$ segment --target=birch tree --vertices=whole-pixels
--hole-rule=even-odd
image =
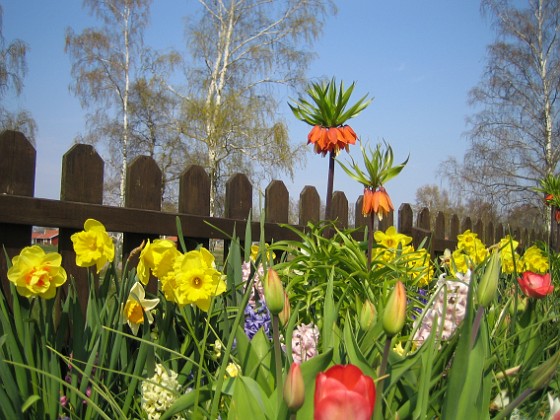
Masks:
[[[3,99],[9,92],[13,91],[16,96],[20,95],[24,86],[24,79],[27,72],[27,67],[26,56],[28,51],[28,47],[26,43],[19,39],[14,39],[8,43],[3,35],[3,10],[0,4],[0,99]],[[35,121],[27,110],[22,110],[12,111],[6,108],[3,102],[0,105],[0,130],[10,129],[23,132],[29,140],[34,144],[37,127]]]
[[[497,40],[488,47],[487,64],[480,82],[470,93],[471,104],[479,111],[468,120],[469,128],[468,137],[470,145],[461,165],[454,158],[447,162],[447,173],[460,180],[464,192],[491,202],[504,212],[519,206],[525,207],[529,204],[535,207],[542,207],[542,198],[532,190],[539,185],[539,181],[548,175],[557,173],[560,156],[559,130],[560,56],[560,0],[530,0],[526,3],[503,0],[484,0],[482,4],[484,12],[490,16],[496,30]]]
[[[131,83],[140,64],[140,60],[143,47],[142,34],[148,22],[150,0],[84,0],[83,3],[90,13],[100,19],[103,25],[99,28],[87,28],[77,35],[70,27],[66,34],[66,51],[73,61],[71,72],[74,79],[71,88],[80,100],[82,107],[92,109],[99,113],[115,116],[120,120],[118,134],[112,138],[117,142],[120,162],[119,197],[121,205],[125,203],[125,181],[129,156],[130,131],[129,124],[130,113],[129,108]]]
[[[192,17],[187,29],[187,39],[192,58],[187,77],[189,85],[182,95],[184,116],[182,130],[187,139],[203,146],[206,155],[205,160],[211,183],[211,211],[213,215],[219,207],[218,192],[229,174],[228,167],[260,177],[269,176],[277,171],[291,172],[301,153],[301,149],[290,146],[286,124],[280,116],[278,98],[283,88],[296,86],[303,81],[306,69],[312,56],[310,51],[313,41],[320,35],[323,21],[327,14],[336,10],[330,0],[277,0],[273,1],[249,0],[199,0],[200,8]]]

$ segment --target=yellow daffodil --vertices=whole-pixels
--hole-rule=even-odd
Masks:
[[[236,377],[240,374],[241,370],[240,366],[237,364],[233,362],[232,362],[227,365],[226,370],[227,374],[231,377]]]
[[[112,240],[106,231],[104,225],[93,219],[87,219],[84,225],[84,231],[73,234],[71,237],[76,255],[76,265],[83,267],[89,267],[95,265],[98,274],[108,262],[112,262],[114,258],[114,245]]]
[[[394,226],[390,226],[385,232],[381,231],[376,231],[374,234],[374,238],[377,243],[390,249],[397,249],[400,244],[403,247],[411,243],[412,237],[397,232],[397,230]]]
[[[543,274],[549,271],[549,262],[547,257],[542,250],[535,245],[533,245],[525,251],[521,260],[521,267],[517,267],[519,272],[524,271],[529,271],[540,274]]]
[[[19,294],[25,297],[39,296],[45,299],[50,299],[54,297],[56,293],[56,288],[65,283],[67,279],[66,271],[61,266],[62,258],[60,254],[55,252],[46,253],[41,247],[35,245],[33,246],[25,247],[20,253],[12,259],[12,264],[7,273],[8,278],[16,287]]]
[[[519,242],[515,240],[509,235],[501,239],[499,245],[500,252],[501,256],[501,260],[502,272],[512,274],[516,267],[519,272],[520,268],[520,257],[515,250],[518,246]]]
[[[166,299],[175,302],[180,305],[194,304],[205,312],[209,310],[211,298],[225,292],[226,285],[223,279],[223,275],[215,268],[214,256],[204,248],[199,250],[191,251],[176,257],[173,272],[161,279],[161,287]]]
[[[135,282],[131,289],[127,300],[123,307],[121,314],[121,319],[123,323],[128,323],[128,324],[134,335],[136,335],[140,326],[144,324],[145,317],[150,325],[153,323],[153,316],[151,312],[159,303],[159,299],[145,299],[145,291],[140,282]]]
[[[147,243],[141,251],[137,268],[137,274],[140,281],[147,286],[151,273],[158,278],[166,276],[173,268],[175,258],[181,254],[177,249],[174,242],[166,239],[155,239],[152,244],[148,239]]]
[[[259,256],[260,250],[260,246],[256,244],[252,244],[254,245],[251,245],[251,249],[250,260],[255,263]],[[267,260],[273,259],[277,257],[273,251],[272,254],[269,250],[269,245],[265,243],[266,255]]]

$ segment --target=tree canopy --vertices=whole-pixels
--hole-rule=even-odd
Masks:
[[[462,163],[453,158],[447,160],[446,173],[452,181],[458,182],[462,196],[487,200],[503,214],[519,206],[542,207],[542,197],[535,193],[534,189],[545,176],[557,173],[560,156],[559,130],[560,56],[560,2],[556,0],[532,0],[525,4],[508,0],[483,0],[482,9],[491,19],[496,31],[496,40],[489,46],[486,66],[480,81],[470,92],[470,102],[476,111],[468,120],[468,136],[469,146]]]

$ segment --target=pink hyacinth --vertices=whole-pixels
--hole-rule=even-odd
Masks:
[[[317,349],[319,338],[319,330],[317,326],[312,323],[306,324],[301,324],[294,330],[292,338],[292,356],[295,363],[301,363],[317,355]]]

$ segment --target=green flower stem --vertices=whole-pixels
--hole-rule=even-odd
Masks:
[[[273,339],[275,362],[276,377],[277,395],[277,406],[279,410],[279,408],[283,398],[283,381],[282,372],[281,349],[280,340],[279,323],[279,319],[278,315],[272,315]]]
[[[327,191],[325,209],[325,219],[330,221],[332,216],[332,202],[333,188],[334,176],[335,158],[336,156],[334,151],[331,151],[329,155],[328,180],[327,178]]]
[[[383,408],[382,410],[383,392],[385,379],[384,377],[387,366],[389,354],[391,347],[392,337],[387,337],[385,343],[381,364],[379,370],[378,377],[381,378],[377,384],[376,394],[376,398],[374,410],[374,419],[377,420],[383,419]]]
[[[481,321],[484,314],[484,309],[486,309],[482,306],[479,306],[476,313],[471,333],[470,348],[472,349],[474,346],[478,332],[480,328]]]
[[[374,226],[374,219],[375,215],[376,214],[372,213],[368,216],[370,216],[368,220],[368,232],[367,255],[367,263],[366,261],[367,272],[369,273],[371,269],[372,255],[373,242],[374,236],[373,228]]]

